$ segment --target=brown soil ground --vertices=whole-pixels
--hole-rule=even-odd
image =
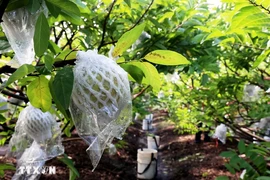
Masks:
[[[156,180],[214,180],[217,176],[226,175],[231,179],[238,179],[239,175],[231,175],[224,166],[225,160],[218,155],[229,148],[236,148],[236,142],[232,142],[228,141],[225,145],[220,145],[216,148],[214,142],[204,142],[200,144],[194,144],[194,135],[179,135],[175,133],[173,124],[168,122],[161,118],[158,120],[154,120],[154,129],[149,132],[161,136],[161,142],[160,149],[158,153],[158,172]],[[92,166],[88,157],[85,151],[88,146],[81,140],[75,136],[71,138],[65,138],[63,143],[65,147],[65,152],[74,162],[76,167],[80,174],[79,180],[131,180],[136,179],[137,153],[137,149],[143,147],[147,147],[146,138],[148,132],[141,130],[141,122],[134,122],[127,130],[123,140],[119,143],[116,139],[114,143],[122,144],[123,148],[118,148],[117,155],[109,156],[108,152],[105,152],[98,166],[94,172],[92,172]],[[54,159],[46,162],[46,166],[56,166],[56,175],[42,175],[40,179],[43,180],[69,180],[69,169],[61,162],[57,159]],[[16,160],[12,158],[0,157],[0,163],[11,163],[15,164]],[[14,173],[14,171],[6,171],[5,174],[4,180],[10,180]]]

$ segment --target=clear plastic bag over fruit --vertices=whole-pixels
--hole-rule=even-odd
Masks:
[[[120,139],[132,119],[132,102],[129,83],[127,74],[116,62],[109,58],[99,54],[95,51],[90,50],[86,52],[78,52],[76,64],[74,68],[74,83],[71,101],[70,109],[74,123],[79,134],[89,145],[87,152],[89,155],[94,169],[98,164],[106,145],[110,145],[114,137]]]
[[[224,144],[226,143],[226,136],[227,128],[224,124],[220,124],[220,125],[216,127],[215,132],[213,136],[213,138],[217,138],[219,140]]]
[[[38,180],[41,174],[39,173],[44,165],[47,158],[47,156],[44,150],[42,150],[41,146],[35,141],[33,141],[32,145],[24,151],[24,152],[21,157],[17,160],[17,164],[16,171],[13,177],[12,176],[12,180]],[[26,169],[26,168],[30,168],[31,169]]]
[[[61,130],[58,124],[51,113],[47,112],[43,112],[39,109],[32,106],[33,105],[28,105],[25,109],[21,111],[17,122],[15,127],[15,131],[11,139],[9,144],[10,150],[9,155],[15,156],[22,161],[26,161],[30,160],[26,158],[21,159],[27,151],[27,156],[32,157],[28,152],[37,152],[30,148],[40,147],[40,152],[43,152],[45,154],[40,156],[39,160],[37,155],[33,156],[37,159],[29,161],[38,161],[42,160],[46,161],[64,153],[64,148],[61,142]]]
[[[35,52],[34,54],[33,40],[35,25],[38,17],[41,12],[46,11],[47,11],[44,4],[36,13],[31,13],[24,7],[12,11],[6,12],[5,12],[2,18],[3,21],[2,26],[6,36],[15,54],[13,61],[10,65],[19,66],[23,64],[31,64],[34,60]]]

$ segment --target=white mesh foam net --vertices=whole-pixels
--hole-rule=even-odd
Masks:
[[[97,52],[90,50],[86,52],[78,52],[76,64],[74,68],[74,84],[70,108],[74,123],[79,134],[89,145],[87,152],[89,154],[93,167],[96,167],[106,146],[110,144],[114,137],[121,139],[122,134],[123,134],[130,122],[132,117],[132,103],[128,78],[127,73],[111,59],[102,55],[97,54]]]

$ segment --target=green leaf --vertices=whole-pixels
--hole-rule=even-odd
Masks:
[[[51,94],[54,101],[56,105],[56,106],[65,117],[67,120],[71,120],[71,115],[69,111],[70,110],[65,110],[65,109],[62,105],[58,99],[58,97],[56,95],[56,90],[54,86],[53,85],[54,78],[52,76],[49,83],[49,85]]]
[[[139,38],[143,31],[145,27],[145,23],[141,23],[143,24],[137,26],[129,31],[123,34],[119,40],[118,41],[112,53],[112,56],[115,57],[119,56],[120,55],[125,51]]]
[[[49,71],[52,71],[53,67],[52,69],[54,63],[54,59],[53,56],[52,56],[48,54],[44,56],[45,66]]]
[[[250,157],[253,153],[254,154],[255,153],[251,151],[254,149],[254,144],[252,143],[250,144],[246,147],[246,153],[245,151],[246,156]]]
[[[48,47],[48,43],[50,35],[50,30],[47,19],[44,14],[45,13],[41,13],[37,20],[35,27],[34,38],[34,49],[37,56],[42,56],[47,49]]]
[[[191,39],[191,43],[193,44],[197,44],[201,43],[203,39],[206,35],[204,34],[199,34],[197,35]]]
[[[11,47],[8,41],[5,37],[0,37],[0,50],[6,52],[4,51],[9,50],[7,49]]]
[[[230,151],[225,151],[221,153],[220,156],[223,157],[230,158],[238,154],[234,153],[236,152]]]
[[[266,161],[265,161],[263,156],[258,156],[257,158],[252,161],[252,163],[256,165],[257,169],[262,173],[266,171],[267,167]]]
[[[231,30],[237,30],[242,28],[251,27],[258,28],[260,29],[265,26],[267,27],[270,26],[270,17],[267,13],[263,12],[262,11],[259,7],[256,7],[252,5],[248,5],[250,6],[246,6],[239,10],[239,12],[233,17],[231,25]]]
[[[208,34],[207,38],[204,39],[204,41],[206,41],[210,39],[217,38],[218,38],[224,35],[223,32],[217,29],[214,29],[213,32],[209,33],[209,36]]]
[[[53,16],[56,18],[57,18],[61,11],[61,9],[53,4],[49,2],[46,0],[45,1],[46,5],[48,9],[52,15]]]
[[[227,163],[224,164],[224,166],[231,172],[229,173],[235,174],[235,171],[233,167],[232,167]]]
[[[119,57],[121,58],[118,58],[116,62],[118,63],[116,64],[124,63],[125,62],[125,58],[123,57]]]
[[[230,179],[226,176],[219,176],[214,180],[228,180]]]
[[[185,57],[178,53],[173,51],[167,50],[156,50],[147,54],[144,58],[145,59],[150,62],[157,64],[166,65],[177,65],[186,64],[190,64],[190,63]]]
[[[76,173],[70,169],[69,172],[69,180],[75,180],[77,177]]]
[[[209,78],[207,74],[203,74],[201,80],[201,84],[202,86],[206,85],[207,81],[208,83],[208,78]]]
[[[13,164],[8,164],[4,163],[3,165],[1,162],[0,166],[0,170],[16,170],[16,169]]]
[[[48,47],[53,54],[55,55],[62,51],[53,41],[49,40],[49,44]]]
[[[66,0],[45,0],[48,2],[52,4],[61,9],[62,12],[74,14],[78,16],[80,16],[80,11],[76,4],[70,1]]]
[[[158,72],[156,68],[151,64],[147,62],[144,62],[133,61],[128,63],[129,64],[131,64],[139,68],[143,71],[144,75],[142,82],[144,84],[150,85],[153,89],[154,93],[158,93],[160,89],[161,85],[160,77]]]
[[[2,124],[6,122],[6,118],[1,114],[0,115],[0,124]]]
[[[37,78],[33,76],[26,76],[28,77],[24,77],[24,78],[19,80],[18,83],[19,86],[25,86],[29,84],[31,82]]]
[[[44,66],[46,65],[41,65],[43,66],[36,66],[36,68],[37,72],[43,75],[49,75],[52,73]]]
[[[42,1],[40,0],[29,0],[29,4],[25,7],[27,8],[29,12],[34,13],[39,9],[42,3]]]
[[[132,79],[133,77],[135,81],[136,79],[136,82],[141,83],[144,76],[144,74],[142,70],[136,66],[135,66],[131,64],[121,64],[120,66],[132,76]]]
[[[124,1],[131,9],[131,0],[124,0]]]
[[[230,166],[231,166],[235,169],[239,171],[240,171],[240,169],[239,165],[241,162],[242,161],[241,158],[240,159],[238,155],[236,155],[232,157],[229,162]]]
[[[67,120],[70,121],[69,125],[64,129],[64,133],[67,137],[71,137],[72,133],[71,135],[71,130],[74,126],[73,121],[70,119]]]
[[[78,177],[80,176],[78,171],[77,170],[74,166],[74,164],[72,160],[68,158],[69,157],[65,154],[64,153],[63,157],[58,157],[59,160],[67,165],[70,170]]]
[[[144,67],[143,69],[144,75],[145,73],[145,78],[147,83],[152,86],[153,90],[154,93],[158,93],[160,89],[161,85],[160,77],[158,72],[156,68],[151,64],[147,62],[144,62],[142,63]]]
[[[4,171],[7,170],[16,170],[15,166],[12,164],[8,164],[4,163],[3,165],[1,162],[0,167],[0,177],[4,177]]]
[[[265,156],[267,156],[268,152],[266,151],[265,151],[258,149],[253,149],[249,151]]]
[[[55,94],[57,98],[65,110],[69,108],[71,93],[72,93],[74,77],[72,68],[68,67],[65,67],[59,71],[58,72],[55,77],[53,83],[53,89],[55,90]]]
[[[5,10],[6,12],[14,10],[22,7],[27,5],[29,2],[29,0],[11,0],[8,5],[6,9]]]
[[[265,61],[268,56],[270,52],[270,49],[266,50],[264,50],[257,58],[253,64],[253,68],[257,68],[260,64],[262,61],[263,63],[264,59]]]
[[[246,149],[246,148],[245,144],[243,140],[240,140],[238,144],[238,149],[240,153],[241,154],[245,153]]]
[[[0,102],[0,107],[3,108],[1,107],[7,105],[7,102],[3,101],[5,102]],[[0,111],[1,113],[1,109]]]
[[[7,135],[14,133],[10,130],[6,131],[4,131],[0,132],[0,136],[9,136]]]
[[[255,179],[257,180],[270,180],[270,176],[261,176],[257,178]]]
[[[38,77],[28,85],[27,91],[27,95],[32,105],[37,108],[41,108],[44,112],[49,110],[51,107],[52,102],[52,98],[50,93],[49,84],[49,80],[47,80],[45,76],[42,75]]]
[[[27,64],[23,64],[25,65],[20,66],[9,78],[5,85],[5,87],[9,85],[17,80],[18,80],[31,73],[35,71],[35,67],[31,65]]]
[[[71,54],[72,50],[68,49],[67,49],[63,51],[56,57],[57,62],[59,60],[66,60],[66,59],[69,54]]]
[[[80,16],[80,11],[77,5],[74,3],[70,1],[64,0],[46,0],[50,7],[50,12],[52,12],[53,16],[57,17],[59,14],[59,13],[69,21],[77,25],[79,25],[83,24],[83,21]]]
[[[85,23],[83,22],[81,17],[73,14],[61,13],[61,16],[68,21],[76,25],[81,25]]]

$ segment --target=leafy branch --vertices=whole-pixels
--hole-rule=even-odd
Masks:
[[[153,4],[154,2],[154,0],[152,0],[145,11],[142,15],[137,21],[128,31],[132,29],[138,25],[147,13]]]
[[[270,10],[269,9],[265,7],[261,4],[260,5],[256,3],[256,2],[252,0],[248,0],[253,6],[258,7],[264,10],[269,14],[270,14]]]
[[[144,93],[150,86],[149,84],[147,87],[143,89],[138,93],[133,95],[132,101],[133,100],[135,99]]]
[[[114,0],[111,5],[110,4],[109,10],[104,20],[103,25],[103,29],[102,38],[99,46],[98,47],[98,52],[104,44],[105,34],[106,34],[107,22],[114,6],[117,1],[118,0]]]

